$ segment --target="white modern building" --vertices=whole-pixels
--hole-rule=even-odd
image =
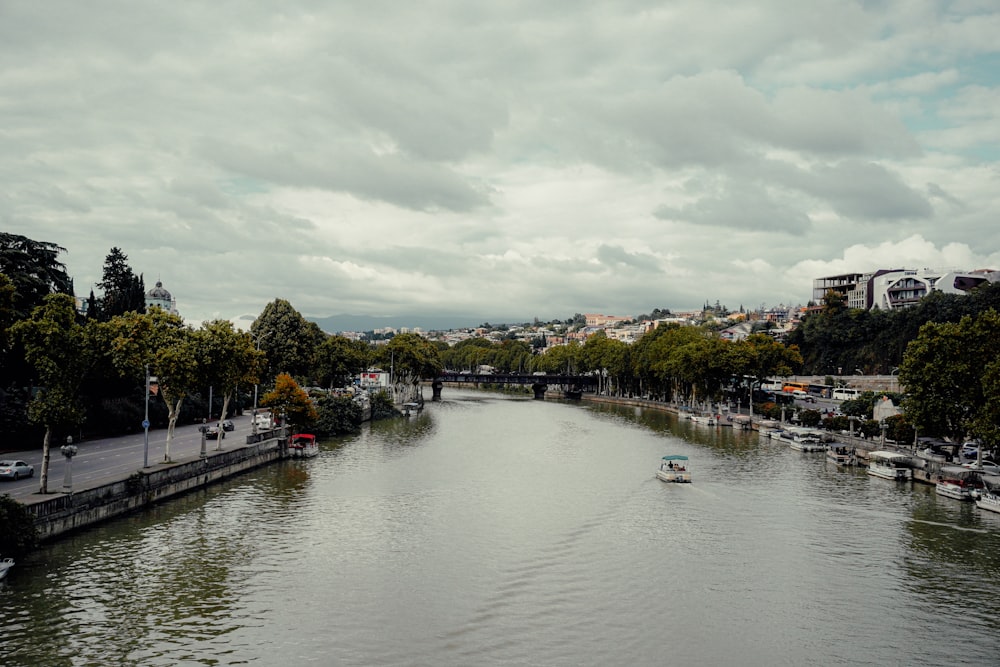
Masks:
[[[951,294],[964,294],[975,288],[986,284],[1000,281],[1000,271],[986,269],[969,271],[924,269],[880,269],[865,273],[852,273],[815,279],[813,286],[813,301],[820,304],[829,290],[843,296],[849,308],[890,310],[914,305],[933,291]]]

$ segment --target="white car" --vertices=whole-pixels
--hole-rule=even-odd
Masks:
[[[987,460],[983,460],[978,466],[976,462],[966,463],[962,466],[969,469],[980,470],[985,473],[993,475],[1000,475],[1000,465],[995,462]]]
[[[23,477],[33,477],[34,473],[34,467],[23,461],[17,460],[2,460],[0,463],[0,478],[11,479],[15,481]]]

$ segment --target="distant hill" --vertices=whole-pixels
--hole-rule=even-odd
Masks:
[[[349,331],[365,332],[390,327],[398,329],[403,327],[414,328],[418,327],[426,331],[437,330],[445,330],[474,327],[486,322],[495,323],[514,322],[514,320],[479,318],[474,316],[438,315],[383,316],[385,317],[341,314],[324,317],[306,317],[307,320],[315,322],[323,331],[330,333]]]

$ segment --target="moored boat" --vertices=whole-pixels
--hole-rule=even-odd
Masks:
[[[717,425],[717,420],[714,415],[693,415],[689,418],[692,422],[704,425]]]
[[[401,410],[404,416],[416,416],[422,409],[422,404],[415,402],[402,403]]]
[[[664,482],[687,483],[691,482],[691,474],[688,468],[688,457],[684,455],[668,455],[663,457],[659,469],[655,475]]]
[[[15,563],[12,558],[4,558],[0,560],[0,580],[3,580],[6,576],[9,570],[13,567]]]
[[[319,451],[318,443],[316,441],[316,436],[311,434],[302,433],[291,436],[288,447],[289,455],[293,458],[309,458],[318,455]]]
[[[942,467],[940,476],[936,486],[936,494],[950,498],[963,501],[974,500],[983,487],[983,483],[973,471],[965,468],[954,466]]]
[[[856,457],[855,450],[839,444],[835,443],[827,447],[827,458],[838,466],[847,466],[856,464]]]
[[[789,447],[795,450],[805,452],[818,452],[827,450],[827,446],[822,440],[822,435],[818,432],[812,429],[796,427],[789,427],[777,434],[777,439],[789,445]]]
[[[895,452],[887,451],[874,451],[869,454],[869,462],[867,471],[869,475],[892,480],[908,480],[912,478],[912,470],[910,466],[909,456]]]
[[[977,507],[984,510],[1000,513],[1000,494],[992,490],[981,490],[975,501]]]

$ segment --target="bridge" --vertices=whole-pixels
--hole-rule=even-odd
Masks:
[[[584,390],[597,386],[597,377],[565,374],[532,375],[514,374],[442,373],[431,380],[433,400],[440,400],[442,387],[446,383],[485,384],[504,385],[530,385],[533,391],[535,400],[542,400],[549,385],[555,385],[563,388],[564,394],[567,398],[579,398]]]

